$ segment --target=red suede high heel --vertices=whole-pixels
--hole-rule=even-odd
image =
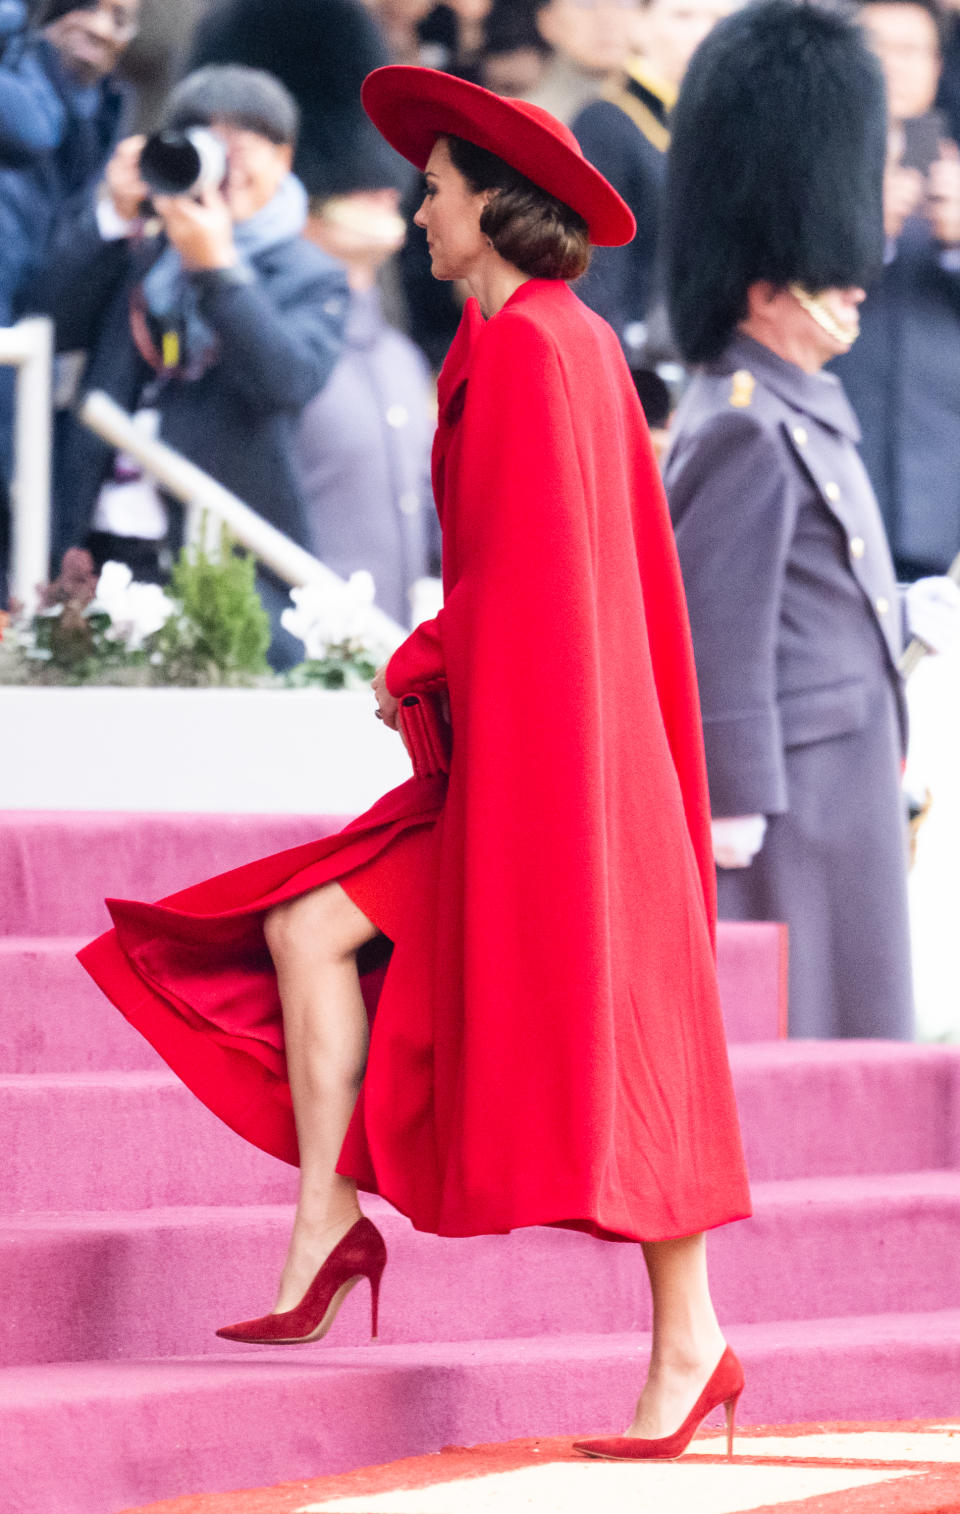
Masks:
[[[291,1310],[220,1328],[215,1333],[226,1340],[258,1344],[291,1344],[315,1341],[323,1337],[330,1328],[345,1297],[363,1276],[369,1280],[371,1288],[372,1337],[377,1338],[379,1289],[387,1257],[386,1246],[378,1230],[366,1217],[361,1217],[339,1242],[321,1266],[300,1303]]]
[[[642,1439],[630,1436],[611,1437],[575,1443],[574,1449],[590,1456],[616,1460],[675,1459],[686,1449],[700,1424],[713,1409],[723,1404],[726,1411],[727,1435],[727,1457],[732,1457],[736,1407],[744,1385],[744,1376],[741,1364],[731,1349],[727,1347],[714,1371],[693,1407],[681,1426],[673,1435],[655,1439]]]

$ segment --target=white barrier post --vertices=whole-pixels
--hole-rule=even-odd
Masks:
[[[12,538],[9,583],[11,596],[23,603],[29,612],[35,605],[37,587],[49,579],[52,404],[53,325],[47,318],[34,317],[0,330],[0,364],[17,368],[14,432],[14,463],[10,491],[11,531]]]

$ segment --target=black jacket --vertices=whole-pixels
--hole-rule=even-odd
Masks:
[[[921,217],[908,219],[892,256],[861,308],[861,334],[849,353],[832,363],[854,406],[863,434],[862,453],[881,507],[898,572],[902,578],[945,572],[960,549],[960,262],[944,256]]]
[[[627,334],[630,327],[646,320],[658,291],[656,272],[659,223],[669,132],[668,121],[672,92],[635,62],[622,86],[610,96],[585,106],[573,123],[573,130],[587,158],[603,173],[629,205],[637,220],[637,236],[623,248],[594,248],[588,273],[577,283],[577,294],[609,322],[628,347],[643,345]]]

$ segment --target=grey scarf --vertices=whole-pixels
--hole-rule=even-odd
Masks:
[[[143,292],[148,312],[159,325],[175,328],[180,335],[186,368],[195,372],[204,370],[216,346],[216,334],[200,312],[197,290],[176,249],[169,244],[149,271],[143,283]],[[271,199],[256,215],[234,226],[234,240],[240,262],[247,265],[260,254],[298,236],[306,223],[308,203],[306,190],[298,178],[289,174]]]

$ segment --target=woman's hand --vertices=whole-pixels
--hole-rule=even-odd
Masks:
[[[378,706],[377,715],[392,730],[398,730],[399,701],[390,693],[386,683],[386,664],[377,671],[371,684]]]

